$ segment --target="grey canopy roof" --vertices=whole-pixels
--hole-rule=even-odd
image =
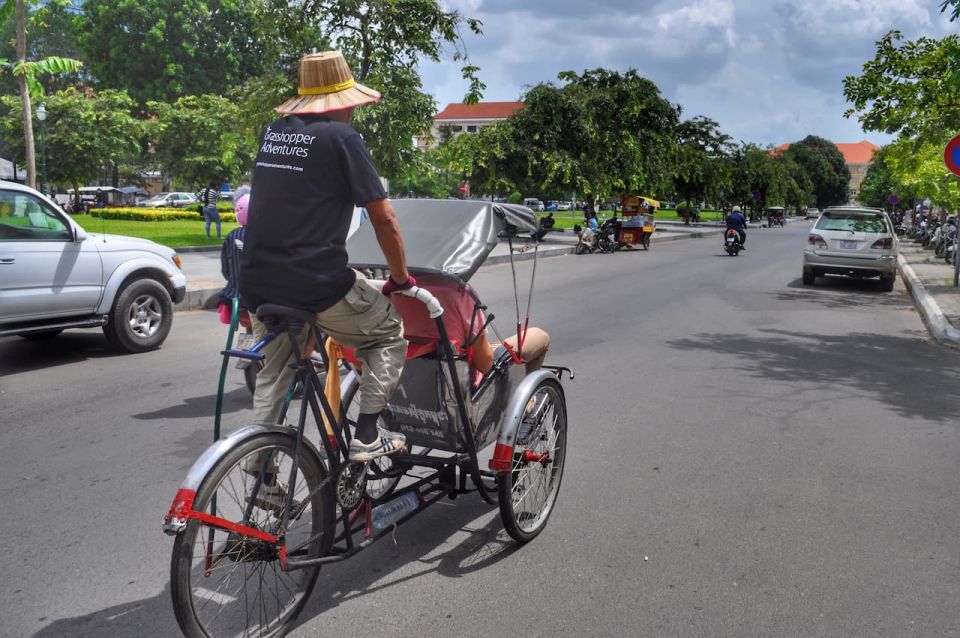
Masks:
[[[453,275],[466,282],[482,264],[499,241],[498,235],[510,225],[526,231],[537,230],[536,218],[530,209],[522,206],[481,201],[457,200],[401,199],[390,201],[396,210],[399,224],[403,235],[408,268]],[[386,268],[386,263],[370,222],[362,225],[347,241],[346,246],[351,266],[359,268]]]

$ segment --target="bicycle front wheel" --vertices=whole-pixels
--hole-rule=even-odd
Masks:
[[[511,470],[499,476],[499,506],[505,529],[514,540],[524,543],[530,541],[543,530],[556,502],[565,463],[567,432],[567,418],[565,402],[558,381],[545,378],[533,391],[527,401],[527,409],[517,434]]]
[[[176,617],[183,633],[189,637],[252,636],[282,636],[289,629],[306,602],[316,582],[319,566],[288,572],[281,569],[279,552],[274,544],[223,529],[223,525],[206,523],[193,519],[175,541],[171,565],[171,590]],[[222,520],[273,535],[279,534],[294,455],[295,439],[290,435],[272,433],[244,442],[217,462],[203,481],[194,502],[194,510],[210,513]],[[333,544],[335,519],[334,497],[324,468],[314,454],[301,449],[293,490],[293,502],[284,541],[289,558],[312,558],[328,555]]]

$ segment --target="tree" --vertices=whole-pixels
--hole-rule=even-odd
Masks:
[[[85,0],[78,24],[81,45],[89,62],[90,71],[101,87],[126,90],[140,105],[152,100],[173,101],[185,94],[224,93],[263,71],[263,47],[256,21],[259,2],[252,0]]]
[[[742,143],[732,154],[728,161],[730,176],[730,193],[726,201],[733,205],[750,206],[754,216],[763,212],[766,206],[768,197],[776,193],[780,186],[778,179],[780,175],[776,169],[773,157],[768,150],[764,150],[753,144]]]
[[[0,68],[9,67],[17,79],[21,100],[21,114],[23,122],[24,148],[24,159],[27,171],[27,183],[31,188],[36,188],[36,166],[31,105],[31,97],[41,95],[42,88],[38,79],[40,75],[77,71],[81,65],[80,61],[58,57],[50,57],[37,61],[26,61],[26,34],[27,0],[4,0],[0,6],[0,23],[6,23],[14,12],[16,21],[16,62],[12,63],[5,59],[0,59]]]
[[[275,33],[276,37],[265,35],[267,68],[264,74],[246,86],[245,124],[258,135],[274,115],[273,109],[292,94],[296,86],[296,62],[300,55],[315,47],[339,49],[351,65],[356,80],[381,92],[383,97],[380,103],[355,110],[353,124],[363,135],[381,175],[391,179],[401,179],[418,155],[410,140],[428,130],[437,107],[432,98],[423,92],[418,66],[421,59],[440,61],[445,48],[452,47],[452,60],[460,64],[461,72],[468,85],[464,101],[476,103],[485,87],[478,77],[478,68],[470,63],[460,35],[462,27],[481,34],[481,23],[456,11],[445,11],[438,0],[261,0],[259,22],[264,33]],[[311,25],[305,36],[303,25]]]
[[[166,176],[185,187],[195,187],[211,181],[237,181],[250,168],[256,149],[239,128],[240,108],[231,100],[213,95],[183,96],[174,103],[150,102],[146,105],[154,116],[150,128],[153,155]]]
[[[875,57],[863,65],[863,73],[859,76],[847,76],[843,82],[845,98],[854,105],[844,113],[847,118],[856,115],[864,129],[925,139],[938,137],[943,130],[957,130],[960,126],[960,38],[955,34],[939,40],[924,37],[917,40],[900,43],[903,35],[897,31],[891,31],[878,41]]]
[[[946,13],[949,9],[951,12],[950,17],[950,21],[954,21],[960,18],[960,0],[942,0],[940,7],[941,9],[941,13]]]
[[[75,189],[98,176],[104,164],[116,165],[128,161],[139,153],[142,123],[133,117],[135,103],[124,92],[108,91],[97,93],[68,89],[44,98],[48,116],[45,128],[46,144],[54,160],[48,163],[48,177],[51,182],[71,185]],[[16,160],[20,161],[26,154],[23,137],[20,133],[22,106],[17,98],[6,96],[1,101],[7,112],[0,121],[0,133],[14,151]]]
[[[679,123],[677,129],[677,140],[676,155],[673,165],[673,185],[676,193],[686,202],[701,201],[709,197],[718,200],[728,181],[729,175],[726,163],[722,160],[730,155],[732,138],[720,132],[718,123],[708,118],[700,116]]]
[[[943,162],[943,150],[948,140],[948,136],[942,133],[939,139],[920,141],[901,138],[886,147],[883,159],[894,181],[901,184],[915,193],[929,198],[938,205],[954,211],[960,208],[960,180],[946,169]]]
[[[836,145],[829,141],[816,136],[811,135],[798,142],[793,143],[785,153],[802,168],[812,182],[813,192],[817,207],[821,209],[834,205],[846,203],[849,197],[849,188],[850,174],[843,157]]]
[[[782,205],[787,208],[792,208],[799,213],[814,199],[814,184],[803,168],[788,155],[779,153],[774,159],[774,164],[778,173],[777,180],[779,184],[774,197],[770,202],[774,205]]]
[[[890,152],[888,147],[884,147],[875,153],[861,184],[858,199],[862,204],[872,207],[885,208],[889,206],[889,199],[890,195],[896,195],[900,201],[906,202],[911,200],[919,194],[896,179],[887,163],[887,156]]]
[[[530,193],[534,188],[526,170],[528,159],[522,147],[516,143],[516,133],[510,120],[479,128],[477,134],[466,134],[448,138],[441,142],[436,154],[437,165],[444,167],[444,173],[455,178],[454,186],[463,181],[468,181],[474,194],[508,194],[525,189]]]

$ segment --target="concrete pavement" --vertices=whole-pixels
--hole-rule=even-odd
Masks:
[[[935,257],[933,250],[927,250],[912,241],[901,241],[898,265],[903,280],[913,296],[916,306],[932,336],[938,341],[946,345],[960,348],[960,287],[953,287],[954,268],[941,257]]]

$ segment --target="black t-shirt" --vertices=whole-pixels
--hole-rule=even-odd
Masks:
[[[320,116],[288,116],[272,123],[264,133],[254,168],[246,234],[241,262],[241,298],[252,310],[264,303],[273,303],[318,312],[327,309],[341,299],[355,282],[355,273],[347,267],[348,259],[345,243],[354,207],[387,197],[370,156],[360,136],[350,125],[329,120]]]

